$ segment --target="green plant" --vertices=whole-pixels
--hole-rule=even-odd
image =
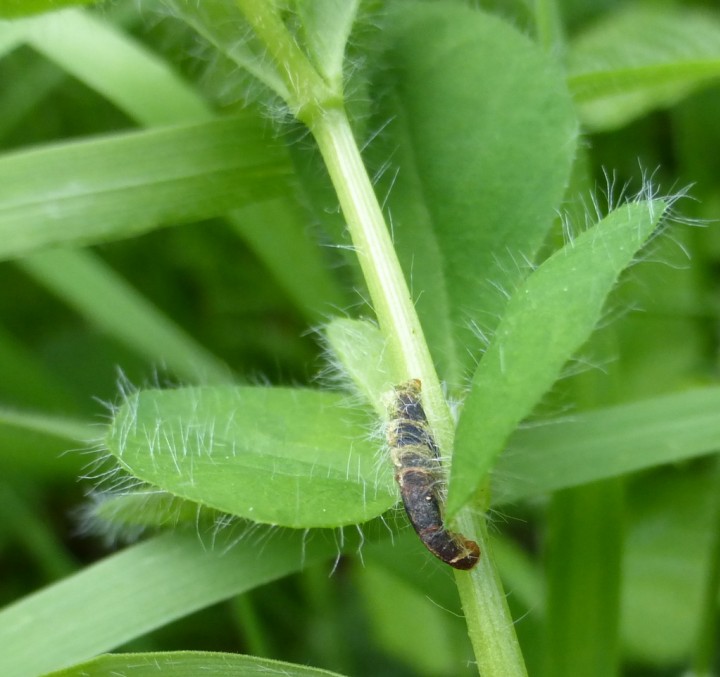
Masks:
[[[706,221],[718,209],[717,168],[700,150],[719,136],[720,16],[700,9],[621,7],[589,20],[575,3],[507,4],[501,17],[459,2],[316,0],[173,0],[141,7],[173,19],[142,33],[135,8],[67,10],[2,23],[0,68],[6,81],[0,125],[8,150],[0,159],[0,255],[61,299],[109,340],[82,329],[59,347],[57,308],[32,288],[3,306],[15,331],[56,350],[54,369],[0,334],[6,408],[0,409],[6,549],[19,540],[51,579],[79,570],[0,611],[2,675],[253,673],[329,674],[267,657],[377,675],[392,656],[388,674],[603,675],[692,661],[698,675],[714,665],[720,505],[713,452],[720,446],[717,374],[717,234],[677,224],[679,212]],[[394,385],[420,380],[424,408],[448,475],[444,522],[481,546],[478,566],[454,573],[426,553],[397,508],[398,494],[379,435]],[[76,457],[53,457],[67,441],[98,448],[87,478],[94,490],[86,518],[96,531],[122,537],[167,530],[85,568],[77,566],[43,518],[36,497],[80,471]],[[150,632],[222,600],[242,639],[243,656],[221,619],[190,621],[193,634],[211,627],[217,635],[197,648],[227,650],[167,652],[178,644]],[[644,167],[660,161],[659,133],[673,138],[675,155],[627,199],[611,178],[602,204],[594,184],[602,166],[616,167],[623,184],[640,153]],[[105,366],[117,362],[125,371],[109,425],[99,435],[78,395],[114,399]],[[675,205],[683,190],[664,197],[654,185],[674,183],[695,180],[702,207]],[[159,364],[184,387],[137,387],[149,364]],[[490,537],[486,515],[497,512],[526,520],[524,527]],[[328,371],[325,387],[287,385],[306,381],[320,344]],[[53,2],[0,3],[6,17],[53,8]],[[344,603],[332,597],[327,572],[343,562],[339,575]],[[273,617],[291,618],[302,609],[306,621],[269,632]],[[252,372],[270,374],[272,388],[240,382]],[[202,37],[203,72],[186,59]],[[542,565],[518,543],[542,544]],[[579,125],[593,135],[593,147],[577,144]],[[458,608],[457,594],[466,626],[441,608]],[[319,327],[315,341],[299,337],[306,326]],[[17,284],[17,272],[5,268],[6,287]],[[114,268],[147,288],[136,292]],[[638,303],[647,311],[610,317]],[[97,655],[122,646],[131,653]]]

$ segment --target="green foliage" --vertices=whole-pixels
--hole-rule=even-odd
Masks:
[[[277,673],[292,677],[331,677],[338,674],[324,670],[249,656],[231,655],[224,653],[196,652],[182,652],[135,654],[106,655],[61,671],[51,673],[56,677],[101,677],[115,672],[134,677],[143,677],[159,673],[176,677],[190,677],[205,672],[224,677],[242,677],[250,674]]]
[[[256,119],[246,117],[237,119],[229,118],[198,125],[134,132],[118,137],[32,150],[2,157],[0,179],[4,186],[2,209],[2,258],[16,257],[51,246],[93,244],[135,235],[168,223],[209,218],[260,199],[270,199],[287,190],[287,166],[262,137],[261,123]],[[96,225],[91,229],[80,217]]]
[[[718,317],[720,170],[713,148],[720,136],[720,16],[716,8],[673,4],[585,8],[579,3],[441,3],[416,0],[237,0],[176,0],[57,11],[66,2],[1,2],[0,55],[0,283],[8,292],[0,297],[0,543],[5,573],[0,584],[0,672],[3,676],[125,674],[363,674],[484,676],[662,674],[687,668],[700,675],[717,670],[716,629],[720,551],[717,459],[706,457],[720,450]],[[452,528],[481,543],[481,564],[452,578],[407,526],[382,439],[394,384],[421,378],[423,403],[448,476],[439,501]],[[490,506],[508,516],[489,532],[484,513]],[[106,542],[149,536],[108,556]],[[694,202],[663,192],[691,184]]]
[[[505,445],[512,430],[529,415],[538,401],[557,379],[564,364],[584,344],[598,321],[606,298],[621,273],[656,227],[666,206],[658,201],[647,201],[617,209],[595,226],[570,242],[539,266],[514,293],[497,328],[495,337],[477,369],[459,421],[447,513],[455,513],[470,496]]]
[[[74,5],[91,4],[98,0],[3,0],[0,3],[0,17],[8,18],[21,17],[27,15],[51,11]]]
[[[669,7],[661,9],[650,6],[631,6],[628,10],[613,14],[578,37],[568,55],[569,83],[580,109],[581,119],[587,127],[598,131],[618,127],[660,106],[673,105],[707,83],[720,78],[720,19],[713,13]]]
[[[393,231],[399,257],[406,271],[412,271],[412,293],[441,376],[455,388],[466,380],[478,355],[478,338],[473,332],[473,325],[491,334],[507,300],[507,296],[527,273],[527,261],[535,260],[561,202],[574,157],[577,123],[562,75],[550,58],[508,25],[490,16],[468,12],[459,7],[417,5],[411,12],[401,3],[389,26],[389,57],[396,72],[381,120],[390,120],[385,149],[398,155],[401,169],[389,192],[389,208],[393,216]]]
[[[385,512],[396,501],[389,468],[375,469],[376,443],[369,438],[372,423],[361,409],[351,408],[335,393],[298,389],[237,387],[187,388],[164,391],[145,391],[130,397],[115,416],[107,440],[107,447],[129,473],[170,493],[216,509],[262,523],[293,527],[334,527],[366,521]]]
[[[200,548],[197,534],[167,534],[133,546],[55,584],[3,610],[0,617],[0,636],[4,646],[13,646],[13,651],[3,653],[0,663],[4,674],[10,677],[42,673],[83,660],[110,649],[205,606],[277,579],[334,553],[337,545],[331,540],[316,538],[301,551],[302,533],[287,532],[266,540],[259,534],[245,534],[246,546],[223,551],[239,534],[221,534],[217,550]],[[258,558],[258,542],[264,542]]]

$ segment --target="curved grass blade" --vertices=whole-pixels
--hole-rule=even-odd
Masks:
[[[720,14],[682,8],[644,6],[627,9],[605,17],[601,22],[574,40],[568,53],[569,85],[579,106],[580,115],[584,124],[594,131],[608,130],[624,125],[654,109],[670,106],[699,88],[720,79]]]
[[[175,72],[168,64],[125,33],[97,17],[79,11],[68,11],[17,23],[17,35],[50,60],[111,102],[139,123],[149,126],[209,121],[214,117],[211,103]],[[345,301],[321,251],[308,233],[307,215],[291,189],[268,199],[258,192],[256,201],[251,201],[225,215],[228,221],[269,269],[304,314],[314,323],[326,316],[328,308],[345,305]],[[259,129],[263,138],[268,139],[266,126],[260,120],[257,128],[248,127],[248,145],[256,144]],[[275,144],[271,153],[291,171],[289,157]],[[304,284],[298,286],[297,279],[304,279]],[[283,242],[286,246],[278,247],[276,242]],[[209,10],[205,1],[202,11]]]
[[[5,18],[17,18],[38,13],[55,11],[64,7],[93,4],[100,0],[0,0],[0,17]]]
[[[40,253],[17,262],[22,269],[41,282],[96,325],[153,362],[165,365],[176,375],[191,382],[210,383],[222,383],[231,381],[230,369],[177,325],[164,315],[99,259],[86,251],[55,250]]]
[[[4,186],[0,202],[0,260],[59,244],[91,244],[131,236],[165,225],[217,216],[244,204],[278,195],[287,189],[287,168],[279,151],[263,139],[259,120],[247,116],[204,123],[143,131],[8,154],[0,158],[0,184]]]
[[[492,472],[493,503],[501,504],[665,464],[678,462],[720,450],[720,388],[708,387],[581,413],[568,418],[549,421],[545,424],[516,431]]]
[[[46,677],[106,677],[110,675],[122,675],[126,677],[157,677],[158,673],[165,677],[194,677],[205,674],[220,677],[247,677],[251,675],[270,677],[277,675],[284,677],[342,677],[337,673],[311,667],[252,656],[216,652],[179,651],[130,654],[121,654],[100,656],[90,661],[43,676]]]
[[[337,544],[330,538],[306,538],[301,532],[276,531],[245,538],[228,550],[233,543],[232,536],[219,535],[210,549],[202,544],[196,534],[174,532],[131,547],[13,604],[0,611],[0,673],[5,677],[25,677],[59,669],[121,645],[154,629],[202,608],[272,581],[337,554]]]

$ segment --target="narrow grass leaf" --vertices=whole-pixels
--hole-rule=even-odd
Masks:
[[[87,421],[77,420],[69,417],[0,407],[0,477],[11,482],[32,480],[41,482],[48,481],[56,484],[61,478],[73,482],[81,472],[87,460],[78,453],[68,453],[72,450],[85,449],[96,442],[104,427]]]
[[[0,426],[6,426],[23,429],[30,432],[53,436],[73,443],[95,441],[98,436],[98,431],[91,423],[49,415],[18,411],[0,407]]]
[[[546,634],[543,644],[547,677],[603,677],[618,673],[619,643],[618,639],[621,558],[624,532],[623,488],[621,480],[611,480],[553,494],[548,514],[544,567],[546,575]]]
[[[549,421],[545,424],[517,430],[493,471],[493,503],[501,504],[665,464],[678,462],[720,450],[720,388],[708,387],[577,414],[571,417]]]
[[[10,21],[4,21],[0,20],[0,58],[11,52],[23,42],[23,31],[18,28],[18,22]]]
[[[19,265],[29,274],[52,290],[92,322],[142,355],[151,363],[163,364],[179,377],[201,383],[219,383],[231,381],[230,369],[159,311],[106,265],[87,251],[56,250],[38,254],[19,261]]]
[[[163,652],[108,655],[100,656],[90,661],[43,676],[46,677],[106,677],[110,675],[122,675],[126,677],[156,677],[161,674],[165,677],[195,677],[206,674],[222,677],[246,677],[252,675],[267,677],[278,675],[285,677],[342,677],[337,673],[311,667],[252,656],[214,652],[178,651],[176,652]]]
[[[216,216],[247,203],[276,196],[287,189],[287,168],[278,150],[264,141],[259,120],[246,116],[198,124],[136,132],[8,154],[0,158],[0,184],[4,185],[0,203],[0,260],[58,244],[89,244],[135,235],[160,226]]]
[[[115,417],[107,439],[108,448],[129,473],[170,493],[213,508],[259,522],[297,528],[334,527],[366,521],[381,514],[397,501],[389,464],[378,464],[376,457],[380,444],[369,439],[374,424],[364,411],[349,407],[342,396],[328,392],[285,388],[217,387],[142,392],[130,397]]]
[[[0,477],[11,482],[26,482],[30,480],[38,482],[48,482],[56,485],[61,479],[73,483],[81,473],[86,461],[79,453],[69,453],[70,450],[85,449],[96,440],[101,427],[94,428],[89,424],[64,418],[55,418],[49,415],[14,411],[3,408],[0,412]]]
[[[213,545],[203,544],[195,533],[173,533],[136,545],[95,564],[68,578],[24,598],[0,611],[0,673],[5,677],[25,677],[63,668],[114,648],[202,608],[272,581],[336,554],[337,546],[331,539],[317,538],[304,540],[303,533],[278,531],[270,534],[248,536],[232,547],[234,537],[218,535]],[[262,537],[262,548],[257,539]]]
[[[499,571],[507,589],[512,591],[512,596],[527,609],[532,611],[533,615],[543,617],[545,610],[545,596],[544,583],[541,570],[532,556],[522,545],[508,536],[498,533],[493,535],[492,540],[493,556],[496,560]]]
[[[468,666],[464,672],[460,667],[462,654],[458,655],[458,642],[453,640],[462,634],[455,635],[454,618],[429,595],[427,587],[418,587],[384,567],[371,557],[356,579],[356,584],[378,645],[385,653],[409,668],[415,675],[453,675],[472,674],[477,672]],[[461,647],[470,658],[470,648],[466,645]],[[408,637],[412,637],[413,641],[408,643]]]
[[[600,318],[605,300],[623,269],[628,266],[657,225],[666,205],[661,200],[628,204],[619,208],[550,257],[520,286],[510,300],[495,335],[476,372],[458,424],[448,498],[448,513],[453,514],[468,501],[502,450],[515,427],[527,416],[558,377],[563,366],[588,338]]]
[[[183,124],[213,119],[212,107],[191,84],[183,80],[168,64],[132,38],[101,19],[82,12],[69,11],[19,23],[24,27],[23,38],[46,57],[143,125]],[[326,316],[329,308],[343,306],[345,302],[322,254],[308,231],[307,214],[295,198],[295,191],[286,191],[274,199],[252,202],[225,215],[228,221],[263,262],[310,321],[315,322]],[[273,150],[278,162],[286,162],[288,175],[291,171],[289,158],[277,144]],[[268,138],[266,125],[259,121],[263,138]]]
[[[718,650],[716,640],[718,628],[717,606],[720,589],[720,456],[716,455],[714,461],[714,471],[715,487],[712,493],[714,499],[707,512],[710,518],[711,530],[711,537],[708,549],[709,555],[709,562],[703,582],[702,601],[699,626],[694,645],[693,667],[696,674],[710,674],[717,661]]]
[[[214,117],[211,108],[187,83],[183,82],[168,64],[132,38],[100,18],[79,10],[70,10],[17,22],[17,29],[26,43],[68,73],[111,102],[131,118],[148,126],[207,121]]]
[[[612,129],[623,125],[655,109],[672,105],[698,88],[720,79],[720,14],[695,9],[645,6],[626,9],[606,16],[596,25],[572,41],[568,55],[569,85],[579,106],[581,119],[587,128],[596,131]]]
[[[490,332],[507,301],[503,291],[512,290],[527,274],[527,260],[534,260],[552,222],[568,181],[576,143],[577,121],[565,80],[555,61],[513,27],[495,17],[455,3],[402,2],[391,6],[384,36],[387,46],[385,57],[389,67],[378,73],[376,85],[384,104],[378,124],[389,124],[381,139],[384,164],[400,147],[399,172],[387,171],[388,210],[392,215],[394,238],[436,361],[443,366],[443,375],[455,388],[466,381],[482,347],[472,323]]]
[[[291,190],[273,199],[247,205],[226,215],[228,222],[272,273],[286,293],[312,325],[325,321],[329,314],[348,306],[348,296],[335,277],[331,262],[315,237],[310,227],[308,212],[298,202],[295,190]]]
[[[0,17],[7,18],[17,18],[33,14],[58,10],[68,6],[93,4],[99,0],[0,0]]]
[[[710,463],[665,469],[641,477],[629,484],[627,493],[629,526],[625,543],[622,608],[622,634],[627,658],[657,665],[673,663],[677,665],[687,661],[700,626],[705,582],[709,570],[712,546],[716,533],[715,507],[717,502],[717,479]]]

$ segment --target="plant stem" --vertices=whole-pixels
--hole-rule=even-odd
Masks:
[[[462,511],[457,520],[458,526],[466,537],[474,538],[481,547],[482,555],[477,565],[469,572],[455,571],[455,578],[479,672],[484,677],[526,677],[527,673],[523,657],[500,578],[495,566],[484,515],[473,521],[467,511]]]
[[[326,111],[311,122],[311,129],[316,139],[338,196],[369,292],[380,327],[387,340],[392,362],[400,379],[418,378],[422,381],[423,399],[430,423],[442,450],[452,449],[452,430],[450,413],[441,388],[408,287],[394,249],[381,209],[374,192],[344,110],[336,108]]]
[[[283,92],[279,91],[297,119],[305,122],[325,106],[340,103],[342,99],[342,92],[335,91],[326,84],[288,30],[281,18],[276,3],[265,0],[236,0],[236,4],[244,14],[278,66],[277,72],[287,89]]]
[[[453,431],[451,415],[440,385],[408,287],[394,249],[386,224],[346,116],[342,109],[332,109],[313,120],[311,127],[335,187],[368,288],[375,312],[393,358],[404,378],[419,377],[423,384],[423,400],[433,432],[441,450],[445,452],[452,449]],[[500,579],[492,560],[484,517],[479,518],[475,525],[467,509],[459,515],[457,522],[463,534],[476,540],[483,554],[477,566],[470,572],[456,572],[456,579],[480,673],[485,677],[523,677],[527,674]]]
[[[283,22],[274,3],[263,0],[236,0],[258,36],[265,44],[287,89],[286,101],[297,118],[308,126],[316,139],[338,197],[365,280],[380,328],[387,341],[391,364],[399,381],[417,377],[422,382],[423,404],[440,451],[448,457],[453,447],[454,428],[452,417],[430,354],[414,304],[381,210],[342,104],[342,93],[329,86],[314,68]],[[492,561],[484,516],[475,525],[467,509],[458,516],[458,525],[467,536],[475,539],[483,553],[479,563],[472,572],[457,572],[457,583],[480,673],[486,677],[526,677],[526,672],[502,586]]]

